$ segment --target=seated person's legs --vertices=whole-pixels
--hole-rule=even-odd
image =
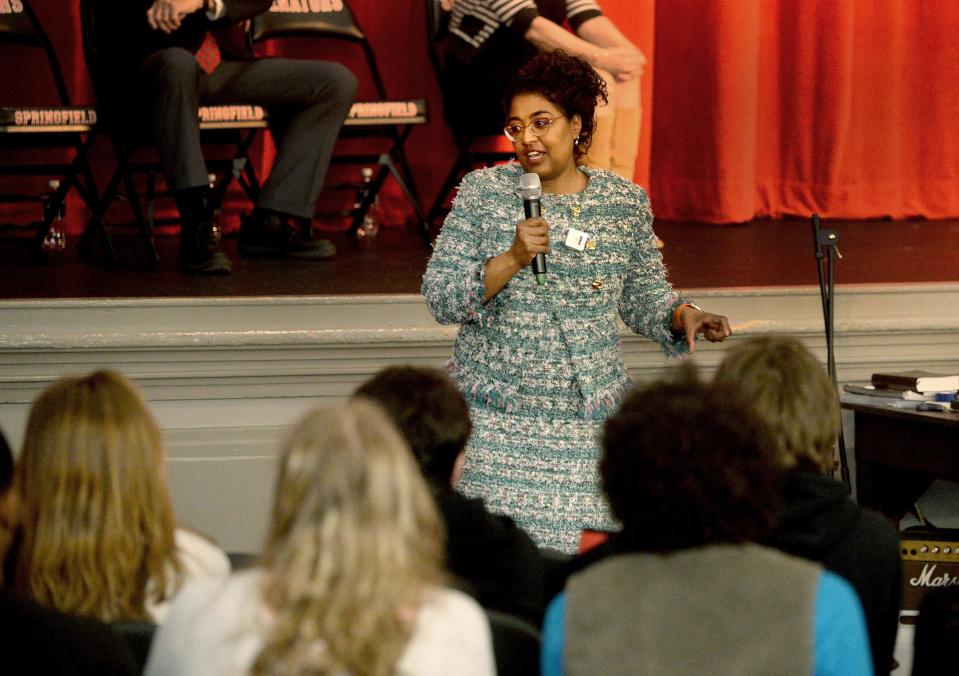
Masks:
[[[181,231],[178,264],[182,271],[203,274],[226,274],[231,268],[228,258],[217,249],[213,233],[213,213],[210,201],[208,173],[201,149],[198,115],[201,72],[193,54],[184,49],[175,47],[158,51],[147,57],[140,67],[140,84],[141,98],[168,183],[174,195],[181,219]]]
[[[596,109],[596,129],[593,135],[584,163],[588,166],[595,168],[610,169],[612,165],[612,152],[616,104],[618,92],[618,86],[612,74],[596,68],[597,73],[605,80],[607,87],[607,104],[600,102]]]
[[[598,69],[596,70],[607,83],[608,103],[596,109],[597,125],[586,160],[587,166],[609,169],[630,181],[633,180],[638,150],[641,122],[640,91],[638,78],[622,83],[617,82],[611,73]]]
[[[182,223],[179,265],[184,271],[206,274],[229,273],[230,261],[216,248],[206,166],[202,153],[197,113],[199,105],[242,103],[261,105],[269,111],[278,147],[277,159],[251,218],[245,219],[241,233],[241,251],[251,255],[275,255],[304,259],[326,258],[336,252],[330,241],[310,239],[310,223],[339,130],[352,104],[357,80],[347,68],[330,62],[271,59],[248,61],[223,61],[210,76],[202,75],[192,53],[177,47],[152,53],[141,66],[142,97],[169,185],[174,192]]]
[[[634,178],[641,127],[640,77],[624,83],[618,83],[615,101],[611,101],[610,105],[615,105],[615,114],[611,152],[611,170],[630,181]]]
[[[240,237],[240,251],[248,255],[263,255],[310,259],[325,258],[335,253],[335,247],[328,240],[310,240],[310,225],[323,184],[337,136],[354,99],[357,84],[354,75],[342,65],[330,62],[271,58],[247,62],[224,62],[208,80],[200,93],[202,103],[247,103],[261,105],[268,111],[277,151],[275,163],[259,197],[256,210],[243,224]]]

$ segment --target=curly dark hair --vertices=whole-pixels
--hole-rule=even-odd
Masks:
[[[778,519],[783,471],[775,459],[775,443],[771,434],[734,387],[702,384],[691,370],[683,369],[678,379],[656,382],[630,393],[618,411],[606,422],[602,435],[603,453],[600,464],[602,484],[614,514],[623,522],[622,542],[630,550],[667,552],[715,543],[734,543],[754,540],[771,531]]]
[[[570,55],[560,50],[537,53],[519,69],[505,90],[503,106],[507,114],[514,97],[521,94],[539,94],[560,108],[566,117],[579,116],[582,122],[579,140],[574,149],[574,154],[577,160],[583,157],[589,149],[596,126],[595,111],[598,102],[608,103],[607,83],[584,59]]]
[[[473,428],[466,401],[448,377],[438,370],[406,366],[397,366],[384,369],[357,389],[355,394],[373,400],[383,408],[406,439],[425,477],[435,489],[448,489],[456,458],[464,448]]]

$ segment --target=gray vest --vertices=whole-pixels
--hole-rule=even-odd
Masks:
[[[608,558],[571,577],[567,584],[564,660],[566,676],[750,675],[810,676],[813,662],[813,610],[821,567],[756,544],[711,546],[663,554],[629,554]]]

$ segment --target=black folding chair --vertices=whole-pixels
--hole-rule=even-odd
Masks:
[[[94,179],[87,158],[88,150],[95,136],[96,110],[90,106],[75,106],[71,103],[59,62],[48,36],[26,0],[8,5],[9,12],[0,12],[0,43],[8,46],[38,49],[43,52],[52,78],[51,101],[55,101],[55,106],[41,101],[16,101],[17,105],[0,109],[0,176],[24,176],[49,177],[52,191],[45,195],[20,192],[7,192],[0,194],[0,203],[45,202],[40,220],[27,225],[1,224],[5,228],[27,228],[36,230],[34,251],[38,255],[56,217],[63,209],[67,192],[74,187],[91,211],[95,209],[98,201]],[[35,149],[63,153],[70,159],[55,161],[16,161],[14,155],[19,151]]]
[[[278,38],[291,37],[306,37],[344,41],[361,46],[379,100],[356,103],[340,134],[340,138],[363,138],[378,137],[390,140],[387,152],[377,154],[336,152],[332,160],[335,164],[379,164],[379,169],[374,175],[360,202],[347,214],[353,216],[349,234],[355,237],[389,173],[393,175],[410,204],[417,220],[419,230],[425,241],[429,241],[428,225],[421,208],[409,162],[404,149],[404,145],[414,125],[426,123],[427,119],[425,100],[389,100],[369,39],[357,21],[346,0],[336,3],[314,3],[303,3],[302,12],[279,12],[277,6],[253,19],[251,31],[254,44]]]
[[[92,251],[94,238],[102,241],[106,261],[112,263],[116,258],[106,220],[106,213],[111,203],[118,199],[126,199],[134,216],[134,223],[139,230],[150,266],[159,260],[153,237],[156,198],[164,194],[156,190],[156,175],[162,171],[157,160],[135,160],[136,153],[152,145],[145,130],[122,130],[106,128],[105,132],[110,136],[117,163],[84,234],[83,251]],[[207,169],[218,176],[211,199],[214,209],[218,208],[233,180],[237,180],[251,201],[255,202],[260,190],[259,182],[248,156],[249,149],[260,129],[264,128],[266,116],[262,108],[248,105],[220,105],[199,108],[201,139],[205,146],[228,146],[230,157],[225,159],[206,158]],[[89,0],[80,0],[82,34],[85,60],[96,90],[98,65],[101,59],[92,4]],[[141,193],[138,189],[134,177],[141,174],[146,176],[143,195],[145,207],[140,204]],[[125,192],[120,194],[121,183]]]
[[[119,621],[111,624],[112,628],[127,641],[137,663],[141,670],[145,667],[154,635],[158,625],[148,622],[130,621]]]
[[[496,669],[498,676],[535,676],[540,673],[540,633],[533,625],[524,620],[506,613],[489,609],[485,609],[490,626]]]
[[[448,211],[447,205],[454,190],[464,175],[473,168],[492,165],[509,160],[515,155],[511,150],[501,149],[502,139],[500,131],[481,133],[474,131],[459,131],[447,121],[447,126],[452,130],[457,150],[457,156],[449,170],[438,194],[428,212],[426,217],[429,227],[433,228],[439,218]],[[445,100],[446,96],[446,80],[444,64],[444,43],[449,33],[450,14],[441,7],[440,0],[425,0],[427,29],[428,51],[429,57]],[[489,122],[491,131],[499,124],[499,120]]]

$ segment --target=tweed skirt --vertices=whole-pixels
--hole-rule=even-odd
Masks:
[[[552,548],[568,553],[576,553],[583,528],[609,530],[615,527],[600,490],[598,478],[598,435],[603,421],[580,418],[547,418],[506,412],[501,409],[474,405],[471,409],[473,432],[466,451],[466,459],[459,487],[466,495],[483,498],[490,511],[510,516],[531,536],[538,546]]]

